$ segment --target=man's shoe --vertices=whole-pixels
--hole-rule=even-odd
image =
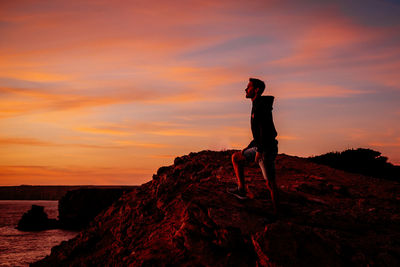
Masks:
[[[240,190],[237,188],[227,188],[227,192],[242,200],[247,199],[246,192],[247,191],[241,190]]]

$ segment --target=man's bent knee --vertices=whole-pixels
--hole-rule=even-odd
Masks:
[[[235,163],[239,163],[243,161],[244,159],[244,157],[241,152],[235,152],[234,154],[233,152],[232,158],[232,162]]]

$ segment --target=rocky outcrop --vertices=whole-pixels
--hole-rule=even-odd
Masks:
[[[240,200],[225,192],[227,187],[235,186],[234,174],[230,161],[232,151],[215,152],[203,151],[177,158],[172,166],[161,167],[151,181],[124,195],[107,209],[99,214],[86,230],[82,231],[77,237],[52,249],[51,255],[32,266],[369,266],[400,266],[400,247],[399,184],[393,181],[382,180],[337,170],[299,158],[280,154],[277,159],[277,174],[281,200],[281,212],[278,218],[272,215],[272,205],[260,171],[254,163],[246,171],[250,199]]]
[[[36,205],[32,205],[31,209],[25,213],[23,215],[19,222],[18,221],[17,229],[23,231],[38,231],[58,228],[58,221],[55,219],[49,219],[47,214],[45,213],[44,208],[43,206]]]
[[[128,188],[85,188],[68,191],[65,196],[62,197],[59,202],[59,223],[61,228],[72,230],[80,230],[87,226],[101,211],[107,208],[115,201],[122,196],[123,193],[131,191],[133,187]]]
[[[136,187],[130,186],[131,187],[109,188],[84,188],[68,191],[65,196],[63,196],[59,202],[59,220],[53,219],[48,219],[43,206],[33,205],[31,209],[23,215],[18,224],[17,229],[24,231],[37,231],[57,228],[71,230],[80,230],[87,226],[101,211],[107,208],[115,201],[122,196],[122,193],[129,192]]]

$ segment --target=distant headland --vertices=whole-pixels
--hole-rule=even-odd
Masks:
[[[68,191],[80,189],[88,189],[92,188],[107,189],[132,189],[136,186],[94,186],[90,185],[64,186],[48,186],[26,185],[19,186],[0,186],[0,200],[60,200]]]

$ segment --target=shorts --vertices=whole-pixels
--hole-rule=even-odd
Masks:
[[[263,152],[263,157],[264,161],[266,160],[271,161],[275,160],[276,157],[278,153],[278,148],[277,146],[278,142],[279,141],[275,140],[274,145],[269,149]],[[257,148],[255,147],[248,147],[250,148],[246,148],[243,152],[243,156],[245,157],[247,163],[248,162],[254,162],[257,150]]]

